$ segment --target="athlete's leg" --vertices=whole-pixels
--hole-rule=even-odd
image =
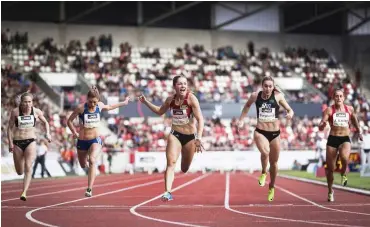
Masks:
[[[193,139],[183,146],[182,150],[181,151],[182,156],[181,163],[181,168],[182,172],[186,173],[188,170],[192,162],[194,155],[196,152],[196,148],[195,139]]]
[[[25,161],[24,156],[24,152],[18,146],[14,145],[13,156],[14,164],[16,171],[18,175],[22,175],[24,172],[24,163]]]
[[[254,133],[254,138],[256,145],[259,150],[261,154],[261,161],[262,169],[262,173],[260,177],[258,182],[260,186],[264,186],[265,184],[266,179],[267,175],[267,170],[269,154],[270,151],[269,146],[269,142],[267,138],[263,135],[256,131]]]
[[[280,151],[280,136],[278,136],[278,137],[272,140],[270,144],[270,152],[269,156],[270,170],[270,182],[269,187],[270,189],[274,187],[275,181],[278,171],[278,162]]]
[[[326,170],[326,174],[328,186],[328,189],[329,193],[332,193],[332,187],[334,179],[334,171],[336,167],[337,153],[337,148],[327,146],[326,153],[326,162],[327,166]]]
[[[32,165],[36,157],[36,142],[34,141],[28,145],[24,152],[25,165],[24,166],[24,172],[23,191],[24,195],[26,195],[28,189],[31,181],[32,175]]]
[[[78,160],[80,164],[81,168],[83,168],[83,169],[87,167],[87,165],[88,151],[86,150],[79,150],[78,148],[77,152],[78,156]]]
[[[177,160],[180,154],[181,148],[181,144],[179,140],[173,135],[169,133],[168,140],[168,141],[166,149],[166,155],[167,163],[165,175],[165,191],[167,192],[171,192],[174,178],[175,169]]]
[[[346,172],[348,164],[348,161],[351,149],[351,143],[347,142],[346,142],[341,145],[340,144],[339,151],[339,156],[341,161],[342,167],[341,171],[342,179],[342,185],[346,186],[347,184],[347,179]]]
[[[94,182],[96,175],[96,160],[102,148],[102,145],[98,143],[94,143],[90,146],[89,151],[89,161],[88,180],[88,188],[91,189],[94,183]]]

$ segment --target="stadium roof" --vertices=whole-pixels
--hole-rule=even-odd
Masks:
[[[219,29],[225,24],[245,18],[253,14],[266,9],[273,5],[278,5],[280,10],[281,26],[283,32],[292,33],[331,34],[341,35],[349,32],[353,27],[348,29],[346,25],[346,19],[348,13],[356,16],[361,19],[358,26],[365,23],[370,20],[370,15],[364,18],[356,14],[353,9],[357,8],[370,7],[370,2],[259,2],[244,2],[250,4],[263,4],[263,6],[253,12],[244,13],[240,12],[238,16],[220,25],[212,25],[212,5],[216,5],[227,8],[229,6],[223,2],[150,2],[64,2],[57,1],[51,2],[15,2],[2,2],[2,20],[13,21],[28,21],[83,24],[98,24],[152,27],[183,28],[202,29]],[[229,7],[230,10],[238,11]]]

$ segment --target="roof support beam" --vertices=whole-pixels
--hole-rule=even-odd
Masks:
[[[154,24],[167,18],[171,16],[181,12],[197,5],[203,2],[201,2],[201,1],[199,2],[192,2],[183,6],[179,7],[174,10],[171,11],[167,13],[165,13],[159,16],[148,21],[143,23],[141,26],[146,26]]]
[[[352,7],[361,3],[362,2],[355,2],[357,3],[352,3],[345,6],[340,7],[336,9],[316,16],[312,18],[299,23],[288,27],[283,31],[288,32],[294,30],[303,26],[308,25],[314,22],[325,18],[340,12],[346,10],[350,7]]]
[[[95,11],[108,5],[112,3],[113,2],[104,2],[100,4],[92,7],[81,13],[71,18],[66,20],[66,23],[78,20],[79,19],[90,14]]]
[[[242,19],[250,16],[263,11],[269,8],[274,5],[278,5],[283,4],[282,2],[280,3],[271,3],[258,8],[252,11],[245,13],[241,14],[241,15],[229,20],[222,23],[214,26],[212,29],[219,29],[225,26],[235,22]]]

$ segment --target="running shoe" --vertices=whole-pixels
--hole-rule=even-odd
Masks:
[[[274,200],[274,188],[270,188],[272,189],[269,189],[268,196],[268,201],[270,201],[270,202]]]
[[[341,182],[342,185],[345,186],[347,185],[348,179],[346,175],[342,175]]]
[[[265,184],[266,178],[267,177],[267,173],[265,173],[261,175],[258,181],[259,184],[262,188]]]
[[[85,196],[88,197],[92,197],[92,189],[88,188],[87,189],[85,193]]]
[[[333,193],[328,193],[328,202],[334,202],[334,191],[331,192]]]
[[[24,191],[21,195],[20,200],[26,201],[27,199],[26,198],[26,194]]]
[[[171,193],[169,192],[165,192],[163,196],[161,198],[162,202],[163,200],[164,202],[173,200],[173,197]]]

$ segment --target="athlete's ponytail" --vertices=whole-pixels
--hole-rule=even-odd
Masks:
[[[100,100],[100,95],[98,90],[96,86],[94,84],[89,91],[87,95],[88,98],[98,98],[96,99]]]

